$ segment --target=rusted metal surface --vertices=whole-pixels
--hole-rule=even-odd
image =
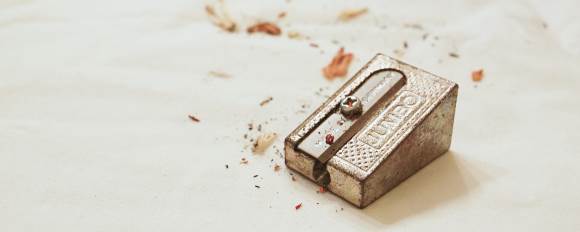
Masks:
[[[454,83],[386,56],[380,54],[375,57],[347,82],[287,137],[285,141],[285,158],[287,166],[323,186],[344,199],[361,208],[365,207],[449,149],[451,139],[458,86]],[[327,136],[332,136],[333,140],[329,141]]]

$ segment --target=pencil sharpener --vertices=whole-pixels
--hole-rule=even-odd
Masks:
[[[378,54],[339,89],[285,139],[285,162],[288,167],[308,178],[349,202],[363,209],[448,150],[451,142],[458,89],[457,84],[382,54]]]

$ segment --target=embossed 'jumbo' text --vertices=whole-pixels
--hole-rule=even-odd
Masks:
[[[390,107],[379,115],[379,117],[368,126],[359,137],[360,141],[376,149],[380,149],[387,141],[400,127],[419,107],[423,102],[422,97],[410,91],[404,91],[395,99]]]

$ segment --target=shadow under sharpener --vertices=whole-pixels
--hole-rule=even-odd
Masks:
[[[445,153],[450,148],[458,88],[457,84],[382,54],[378,54],[348,81],[290,134],[285,140],[285,164],[291,169],[314,181],[340,197],[360,208],[364,208],[392,189],[435,159]],[[362,105],[357,111],[353,111],[353,103]]]

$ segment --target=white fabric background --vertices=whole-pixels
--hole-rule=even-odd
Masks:
[[[94,1],[38,0],[0,0],[0,231],[396,231],[580,231],[580,133],[580,26],[578,1],[334,1],[227,1],[228,12],[242,25],[242,33],[224,33],[207,20],[201,1],[109,0]],[[349,74],[353,74],[378,51],[395,57],[394,49],[401,49],[405,40],[410,48],[396,57],[460,84],[453,143],[449,152],[366,209],[360,211],[331,194],[316,194],[317,186],[300,177],[294,183],[273,147],[263,155],[251,155],[242,137],[247,131],[247,123],[270,121],[263,129],[281,134],[274,145],[280,150],[283,138],[308,115],[300,110],[306,104],[308,114],[346,79],[329,82],[322,77],[321,71],[341,45],[356,55]],[[287,18],[277,21],[285,35],[278,37],[245,34],[243,28],[258,20],[274,20],[279,11],[289,12]],[[336,22],[338,11],[353,7],[369,7],[369,13],[349,23]],[[484,67],[485,79],[477,85],[470,80],[470,71]],[[291,29],[311,37],[309,41],[290,40],[285,34]],[[229,80],[207,75],[212,69],[233,75]],[[270,95],[275,99],[263,108],[257,104]],[[187,117],[191,112],[202,120],[195,125]],[[281,172],[272,171],[274,162],[283,166]],[[239,165],[241,156],[249,159],[249,165]],[[408,24],[422,24],[422,30],[404,26]],[[461,58],[449,58],[448,52],[457,52]],[[321,45],[319,49],[308,46],[311,41]],[[293,207],[301,201],[303,205],[299,211]]]

